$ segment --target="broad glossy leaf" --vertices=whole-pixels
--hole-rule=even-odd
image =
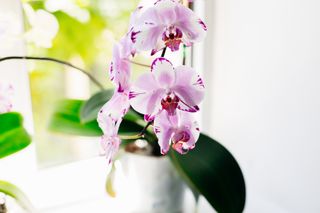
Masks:
[[[64,100],[59,102],[49,124],[49,130],[56,132],[67,134],[75,135],[88,136],[98,136],[102,135],[102,131],[100,129],[96,120],[85,124],[80,121],[80,110],[85,101],[79,100]]]
[[[100,136],[103,134],[97,123],[96,119],[88,123],[82,123],[80,117],[80,111],[85,101],[79,100],[63,100],[58,104],[49,124],[49,129],[52,131],[57,132],[74,135],[89,136]],[[139,133],[143,127],[132,121],[125,118],[121,124],[119,132],[123,134],[132,134]]]
[[[0,124],[1,122],[0,129],[0,158],[2,158],[19,151],[23,149],[28,146],[31,142],[31,138],[23,127],[23,119],[21,115],[18,113],[12,112],[10,113],[0,114]]]
[[[246,192],[245,189],[245,184],[242,172],[237,162],[227,149],[211,138],[203,134],[201,134],[195,148],[186,155],[181,155],[174,151],[170,150],[170,157],[173,163],[182,176],[190,186],[192,189],[197,191],[204,196],[213,207],[220,213],[239,213],[243,211],[245,203]]]
[[[23,120],[22,116],[18,113],[14,112],[10,112],[8,113],[0,114],[0,134],[1,134],[10,130],[14,128],[21,127],[23,124]]]
[[[33,206],[27,196],[16,186],[8,182],[0,180],[0,192],[1,192],[14,198],[20,205],[23,208],[29,212],[35,212],[35,210]]]
[[[0,135],[0,158],[2,158],[19,151],[23,149],[28,146],[31,142],[31,138],[23,127],[19,127],[6,132]]]
[[[85,102],[81,108],[80,113],[81,122],[86,123],[93,121],[97,119],[97,115],[102,106],[111,98],[113,94],[113,90],[106,90],[99,92],[92,96],[89,100]]]

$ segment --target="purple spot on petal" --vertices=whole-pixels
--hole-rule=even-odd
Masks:
[[[171,62],[167,59],[163,57],[158,57],[160,58],[156,58],[152,63],[151,68],[151,72],[152,72],[154,68],[157,64],[158,62],[163,63],[161,62],[165,61],[169,63],[173,66]]]
[[[129,99],[135,98],[135,97],[139,95],[143,94],[145,93],[139,93],[131,91],[129,93]]]
[[[196,83],[192,84],[194,85],[198,85],[204,88],[205,88],[202,78],[198,75],[198,79],[197,79]]]
[[[146,25],[156,25],[152,22],[145,22]]]
[[[157,49],[152,49],[151,53],[151,57],[152,56],[157,53]]]
[[[144,114],[144,119],[146,122],[150,122],[154,120],[155,118],[155,116],[153,116],[146,114],[145,116]]]
[[[120,93],[124,92],[124,89],[121,85],[121,83],[119,83],[118,92]]]
[[[131,35],[131,39],[134,44],[136,41],[137,34],[141,33],[141,31],[136,31],[138,32],[132,31]]]
[[[198,19],[198,22],[202,27],[205,31],[207,31],[207,27],[204,22],[200,19]]]

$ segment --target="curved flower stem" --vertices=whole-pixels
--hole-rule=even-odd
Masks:
[[[129,60],[128,60],[130,63],[141,66],[150,68],[150,65],[145,64],[133,61]]]
[[[101,90],[105,90],[104,89],[103,85],[88,72],[87,71],[72,64],[68,62],[53,58],[47,57],[40,57],[22,56],[10,56],[6,57],[0,58],[0,62],[8,60],[15,60],[19,59],[26,60],[36,60],[45,61],[49,61],[65,65],[73,68],[81,72],[87,76],[92,82],[96,84],[96,86],[100,88]]]
[[[119,135],[120,139],[125,140],[132,140],[139,139],[144,137],[145,136],[140,134],[142,133],[140,133],[136,135]]]

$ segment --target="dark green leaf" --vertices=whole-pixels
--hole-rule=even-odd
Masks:
[[[128,120],[134,122],[140,121],[138,122],[142,123],[144,122],[144,118],[143,115],[140,114],[135,111],[131,108],[130,109],[128,112],[124,117],[125,120]],[[146,124],[147,123],[143,124],[146,125]]]
[[[113,94],[113,90],[106,90],[99,92],[91,97],[88,101],[85,102],[81,108],[80,114],[81,122],[86,123],[91,122],[97,119],[97,115],[102,106],[111,98]]]
[[[102,131],[100,129],[96,120],[90,122],[85,124],[80,122],[80,110],[84,102],[85,101],[79,100],[63,100],[58,104],[49,124],[49,128],[51,131],[58,132],[66,134],[86,136],[98,136],[102,135]]]
[[[0,192],[1,192],[14,198],[20,205],[22,207],[29,212],[35,212],[35,210],[27,196],[16,186],[8,182],[0,180]]]
[[[192,189],[199,191],[219,213],[239,213],[243,211],[245,203],[245,198],[246,194],[245,189],[245,184],[242,172],[237,162],[227,149],[217,142],[206,135],[201,134],[194,150],[190,151],[187,155],[183,155],[171,150],[170,153],[171,160],[182,176],[190,186]]]
[[[0,158],[2,158],[19,151],[23,149],[28,146],[31,142],[31,138],[23,127],[23,119],[21,115],[19,113],[11,112],[12,113],[8,113],[0,114],[0,124],[1,122],[0,129]]]

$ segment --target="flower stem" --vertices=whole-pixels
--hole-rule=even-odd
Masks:
[[[0,62],[8,60],[15,60],[19,59],[24,60],[36,60],[45,61],[49,61],[65,65],[73,68],[81,72],[87,76],[94,84],[102,90],[104,90],[104,89],[103,85],[88,72],[87,71],[72,64],[68,62],[53,58],[47,57],[40,57],[22,56],[10,56],[6,57],[0,58]]]
[[[136,135],[119,135],[120,139],[125,140],[132,140],[139,139],[144,137],[144,135],[141,135],[140,133]]]
[[[139,135],[144,136],[145,133],[150,125],[152,125],[153,121],[149,121],[146,125],[141,131],[139,134]]]
[[[150,68],[150,65],[145,64],[133,61],[129,60],[128,60],[130,63],[141,66]]]
[[[167,47],[165,47],[162,52],[161,57],[164,57],[166,52]]]
[[[182,64],[185,65],[186,65],[186,56],[187,52],[186,54],[187,50],[187,49],[186,45],[183,45],[183,57]]]

